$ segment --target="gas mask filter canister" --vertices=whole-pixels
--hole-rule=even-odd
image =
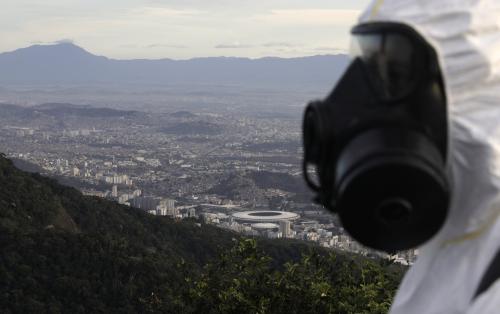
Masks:
[[[411,27],[397,23],[367,23],[356,26],[352,31],[351,64],[326,100],[309,103],[305,111],[303,126],[304,155],[304,172],[307,184],[317,193],[317,200],[331,211],[337,212],[346,231],[359,242],[371,248],[392,252],[416,247],[431,238],[441,227],[446,219],[449,203],[449,185],[446,172],[448,133],[446,100],[442,78],[435,50]],[[309,170],[312,166],[316,170],[317,180],[313,180]]]

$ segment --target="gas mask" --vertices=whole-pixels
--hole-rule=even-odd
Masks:
[[[345,230],[360,243],[372,248],[389,252],[413,248],[430,239],[442,227],[447,215],[450,197],[446,164],[448,139],[447,104],[442,77],[435,50],[411,27],[397,23],[365,23],[352,28],[351,64],[326,100],[309,103],[305,111],[303,126],[304,158],[304,173],[307,184],[318,194],[316,200],[330,210],[337,213]]]

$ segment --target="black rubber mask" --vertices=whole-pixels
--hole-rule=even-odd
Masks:
[[[418,33],[406,25],[394,23],[370,23],[357,26],[352,31],[353,37],[352,62],[332,92],[325,100],[310,103],[305,111],[303,127],[304,153],[304,173],[308,185],[317,192],[317,200],[327,208],[338,213],[345,230],[359,242],[369,247],[390,252],[416,247],[431,238],[442,226],[447,215],[449,199],[449,187],[446,172],[447,144],[447,108],[442,78],[435,51]],[[316,180],[311,179],[311,167],[316,171]]]

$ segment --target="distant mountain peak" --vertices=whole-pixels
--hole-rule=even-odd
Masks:
[[[83,48],[73,43],[69,42],[59,42],[57,43],[56,43],[48,45],[39,45],[50,49],[63,49],[69,51],[82,52],[84,53],[94,55]]]
[[[27,47],[18,49],[10,52],[0,53],[0,57],[15,58],[13,61],[40,59],[57,59],[61,58],[66,59],[80,59],[84,58],[88,59],[95,58],[105,58],[94,55],[83,48],[71,42],[57,42],[59,43],[47,44],[37,44]]]

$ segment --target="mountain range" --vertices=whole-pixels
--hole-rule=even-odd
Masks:
[[[225,85],[234,85],[254,87],[277,87],[281,88],[331,86],[338,78],[349,61],[347,55],[325,55],[295,58],[268,57],[256,59],[229,57],[214,57],[183,60],[162,59],[154,60],[139,59],[129,60],[118,60],[92,54],[84,49],[71,43],[62,43],[51,45],[36,45],[9,52],[0,53],[0,84],[26,85],[49,84],[67,85],[82,84],[98,84],[102,85],[139,84],[173,85],[178,84]]]

